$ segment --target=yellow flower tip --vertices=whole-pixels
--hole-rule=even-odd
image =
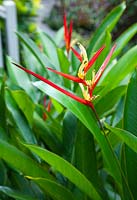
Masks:
[[[85,79],[85,75],[84,72],[78,72],[78,77],[83,80]]]
[[[70,44],[70,47],[72,47],[77,44],[78,39],[77,41],[77,39],[73,39]]]
[[[77,44],[81,52],[81,56],[84,58],[82,59],[88,63],[88,59],[86,49],[85,48],[81,43],[77,42]]]
[[[86,87],[86,90],[84,87],[82,83],[79,83],[83,96],[85,100],[90,102],[91,100],[91,99],[90,95],[88,91],[88,87]]]
[[[99,95],[93,95],[91,99],[91,101],[93,101],[99,97]]]

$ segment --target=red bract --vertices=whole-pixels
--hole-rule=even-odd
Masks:
[[[53,69],[47,67],[47,69],[51,71],[64,77],[75,82],[79,83],[83,83],[85,86],[86,84],[85,80],[81,79],[78,77],[67,74],[57,71]]]
[[[15,63],[12,63],[15,65],[19,68],[28,73],[29,74],[30,74],[42,81],[54,88],[68,96],[77,101],[81,103],[89,106],[93,109],[94,107],[92,103],[84,99],[77,96],[70,92],[69,92],[66,90],[60,87],[54,83],[45,78],[40,75],[33,72],[32,71],[25,68]]]
[[[103,50],[104,50],[105,46],[104,44],[94,55],[89,61],[87,66],[84,68],[84,72],[86,73],[91,67],[95,62]]]
[[[72,34],[73,28],[73,23],[71,19],[70,24],[68,28],[67,23],[66,14],[64,13],[63,21],[64,23],[64,38],[66,46],[67,53],[69,53],[70,49],[71,44],[70,46]]]
[[[83,59],[81,55],[72,47],[71,48],[71,49],[76,56],[80,61],[81,63],[83,60]]]
[[[85,75],[87,72],[95,62],[101,53],[104,49],[105,47],[105,45],[103,45],[93,56],[88,62],[89,63],[85,65],[84,71]],[[82,56],[80,56],[82,55],[78,53],[75,49],[71,47],[71,49],[78,59],[82,62],[83,60]]]
[[[109,62],[112,55],[116,47],[116,44],[114,44],[114,45],[110,51],[108,55],[104,61],[100,68],[96,74],[94,78],[94,81],[92,87],[92,92],[99,81],[106,67]]]

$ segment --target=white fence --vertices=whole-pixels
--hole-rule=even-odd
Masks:
[[[11,58],[17,62],[19,61],[19,50],[18,39],[15,33],[15,32],[17,29],[17,21],[16,8],[15,3],[11,0],[4,0],[3,5],[0,6],[0,18],[3,18],[5,21],[6,39],[6,43],[7,53]],[[2,43],[1,30],[0,33],[0,67],[3,67],[3,56],[2,47]]]

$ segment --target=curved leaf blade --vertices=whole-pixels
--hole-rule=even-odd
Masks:
[[[38,200],[34,197],[33,197],[26,195],[25,194],[18,191],[17,191],[5,186],[0,186],[0,192],[2,192],[8,196],[11,197],[15,199],[22,200]]]
[[[115,25],[124,11],[126,7],[125,2],[122,3],[118,6],[113,9],[105,18],[102,22],[98,29],[95,32],[92,38],[91,39],[88,49],[88,55],[90,55],[90,53],[92,50],[92,49],[96,43],[96,42],[98,39],[101,33],[105,31],[107,29],[111,32],[114,27],[115,27]]]
[[[32,180],[39,185],[42,189],[42,190],[46,192],[47,195],[47,193],[55,200],[73,200],[75,199],[73,195],[68,189],[61,185],[53,181],[47,179],[41,178],[26,177]]]
[[[25,175],[36,177],[42,177],[53,180],[52,176],[49,174],[38,165],[37,163],[24,153],[19,150],[14,146],[0,139],[0,158],[2,159],[13,167],[21,172]]]
[[[124,115],[124,120],[123,118],[124,124],[124,129],[127,129],[125,130],[130,131],[130,134],[137,137],[137,69],[136,69],[132,76],[130,81],[128,87],[125,104]],[[136,180],[137,174],[137,154],[126,145],[125,144],[125,148],[123,148],[124,154],[123,164],[126,164],[124,165],[123,165],[127,178],[129,185],[130,188],[135,199],[137,195],[136,184],[137,186],[137,178]],[[125,192],[125,199],[127,198],[127,194],[124,186],[123,184],[123,188]]]
[[[41,82],[42,81],[39,81],[32,84],[34,85],[42,91],[46,93],[50,96],[55,99],[70,110],[83,124],[87,127],[94,136],[98,142],[103,154],[105,161],[107,165],[108,170],[116,181],[119,182],[121,181],[121,178],[119,169],[117,165],[117,164],[113,158],[113,156],[112,152],[109,147],[107,142],[98,125],[94,115],[90,108],[77,102],[63,94],[58,91],[50,86]],[[113,165],[110,164],[113,163]]]
[[[115,134],[125,143],[135,152],[137,153],[137,137],[133,135],[133,134],[128,131],[118,128],[116,128],[112,127],[105,123],[106,128],[110,130],[111,132]]]
[[[47,150],[37,146],[33,145],[24,144],[25,146],[26,147],[31,150],[31,151],[37,155],[50,165],[54,167],[58,171],[66,177],[80,189],[84,192],[90,197],[93,199],[96,199],[101,200],[101,198],[100,196],[94,187],[83,174],[79,171],[72,165],[70,163],[59,156]]]
[[[136,23],[131,26],[124,32],[118,37],[114,43],[116,43],[116,45],[117,45],[115,50],[113,54],[111,59],[113,59],[120,54],[120,53],[125,46],[132,38],[136,33],[137,35],[137,23]]]

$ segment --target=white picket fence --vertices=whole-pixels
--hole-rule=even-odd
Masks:
[[[15,3],[11,0],[4,0],[3,4],[0,7],[0,18],[3,18],[5,20],[6,40],[6,46],[7,52],[6,52],[14,61],[19,62],[19,48],[18,39],[15,32],[17,31],[17,21],[16,8]],[[0,30],[0,67],[3,67],[3,54],[2,49],[3,49],[2,45],[2,41],[1,32]]]

